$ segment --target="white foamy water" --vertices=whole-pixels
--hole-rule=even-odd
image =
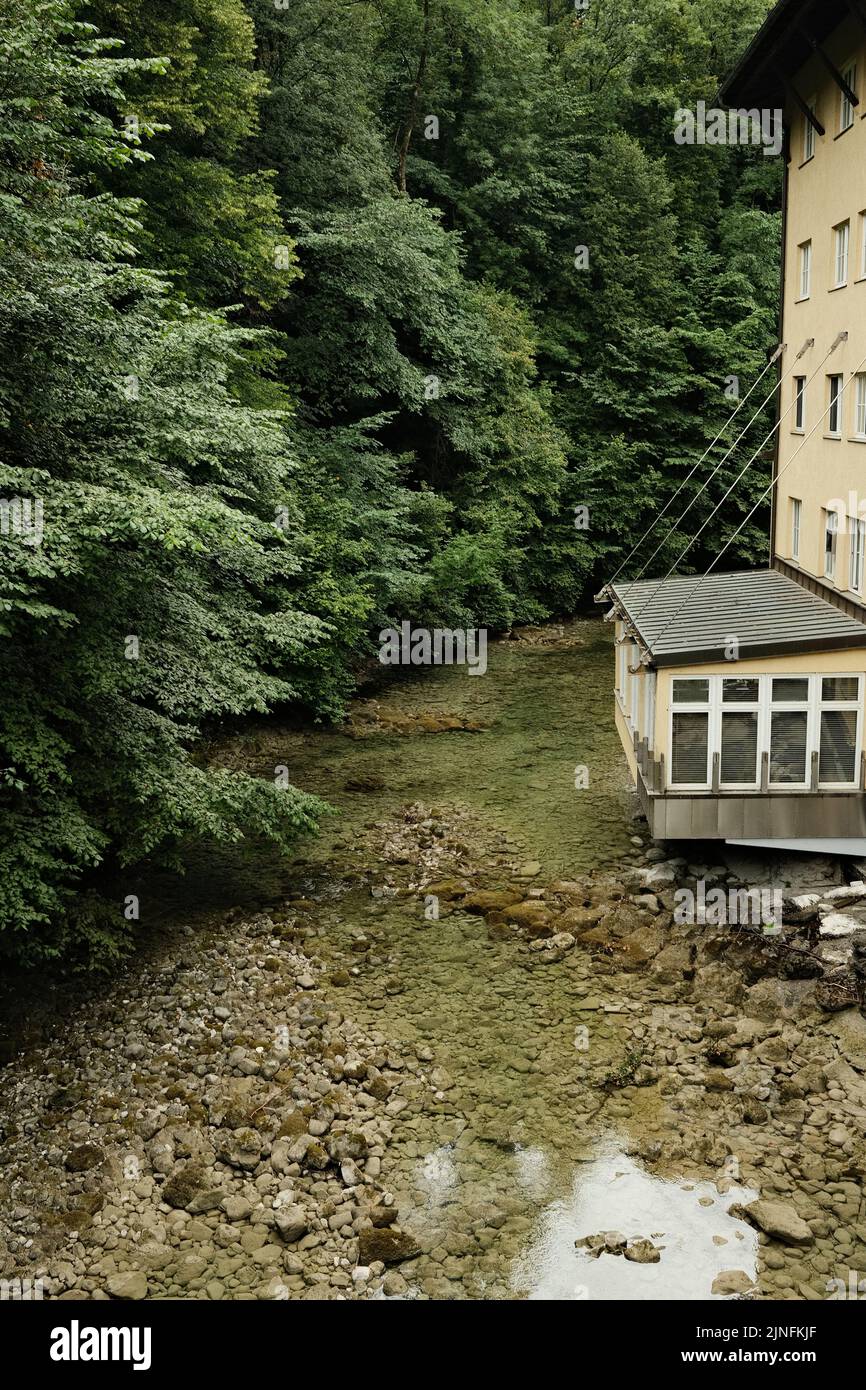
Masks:
[[[517,1181],[531,1196],[542,1197],[550,1182],[550,1166],[548,1158],[544,1150],[537,1146],[525,1147],[517,1146],[514,1156]]]
[[[757,1191],[735,1185],[722,1197],[712,1183],[683,1184],[654,1177],[629,1158],[619,1153],[599,1157],[578,1170],[570,1197],[552,1203],[542,1215],[537,1235],[516,1263],[511,1280],[515,1290],[534,1300],[604,1299],[609,1300],[652,1299],[680,1300],[709,1298],[714,1277],[725,1270],[742,1270],[751,1278],[756,1277],[757,1232],[746,1223],[727,1214],[731,1205],[756,1199]],[[628,1238],[647,1238],[663,1250],[658,1264],[639,1264],[606,1252],[596,1259],[575,1248],[575,1240],[605,1231],[617,1231]],[[724,1238],[726,1244],[714,1244],[713,1236]],[[700,1198],[711,1199],[711,1205],[701,1205]]]
[[[448,1145],[444,1145],[427,1154],[420,1163],[420,1178],[419,1185],[426,1191],[428,1204],[433,1207],[440,1205],[447,1199],[460,1179],[452,1147]]]

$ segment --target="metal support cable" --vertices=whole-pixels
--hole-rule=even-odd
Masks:
[[[666,514],[684,488],[729,427],[769,369],[778,359],[784,349],[784,344],[779,343],[764,367],[736,408],[725,422],[720,430],[660,512],[634,546],[627,557],[623,560],[614,574],[604,587],[608,587],[614,583],[622,571],[628,564],[658,523]],[[749,421],[749,426],[766,403],[766,400]]]
[[[761,505],[774,486],[795,460],[835,404],[841,405],[847,383],[844,379],[835,402],[831,401],[815,425],[803,439],[786,464],[771,481],[742,522],[715,557],[708,568],[677,609],[659,636],[650,645],[650,652],[654,651],[654,646],[664,637],[683,610],[690,602],[712,570]],[[866,362],[866,355],[850,375],[854,376]]]
[[[667,573],[633,616],[636,621],[657,596],[660,591],[682,560],[706,529],[710,522],[745,475],[769,440],[775,435],[796,404],[795,399],[785,412],[781,414],[772,428],[760,443],[719,501],[676,559]],[[806,387],[815,378],[839,343],[847,338],[847,333],[840,333],[833,342],[822,360],[806,382]]]

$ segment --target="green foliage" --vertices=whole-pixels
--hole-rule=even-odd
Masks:
[[[755,151],[674,145],[674,110],[708,100],[763,16],[765,0],[596,0],[582,13],[568,0],[186,0],[143,6],[130,0],[0,0],[0,215],[0,498],[40,500],[45,535],[34,545],[5,523],[0,534],[0,676],[7,694],[0,720],[0,948],[30,961],[60,953],[110,963],[133,937],[121,908],[100,895],[100,875],[157,855],[176,863],[187,841],[267,836],[288,849],[325,810],[313,796],[207,764],[198,738],[247,713],[298,701],[319,717],[338,718],[380,628],[403,621],[499,628],[575,610],[612,571],[701,455],[732,409],[724,388],[733,375],[746,390],[775,339],[780,165]],[[701,494],[697,477],[683,492],[693,514],[659,549],[657,573],[690,541],[745,459],[745,444]],[[688,558],[702,566],[760,496],[770,459],[762,458]],[[731,562],[748,565],[763,549],[760,513],[733,548]]]
[[[2,571],[0,677],[6,696],[0,717],[2,832],[0,840],[0,946],[32,960],[70,946],[62,920],[72,888],[109,857],[120,865],[194,835],[237,840],[244,833],[265,834],[286,845],[313,826],[321,804],[303,793],[195,763],[191,751],[200,722],[260,709],[296,696],[288,672],[295,658],[322,639],[325,627],[294,603],[300,558],[291,533],[274,525],[279,505],[293,506],[293,455],[285,413],[245,408],[231,392],[231,379],[245,361],[247,331],[170,301],[159,278],[129,266],[127,251],[137,229],[133,205],[88,192],[66,169],[71,155],[85,168],[121,163],[130,157],[109,123],[87,104],[113,97],[120,70],[62,4],[47,3],[20,24],[7,11],[1,43],[9,59],[0,161],[0,187],[7,237],[0,268],[0,494],[38,500],[44,517],[41,544],[7,526],[0,538]],[[41,110],[37,131],[18,128],[15,112]],[[117,908],[118,940],[126,926]]]

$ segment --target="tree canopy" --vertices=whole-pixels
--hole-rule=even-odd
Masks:
[[[297,788],[209,766],[199,750],[201,731],[248,712],[297,703],[319,717],[338,718],[379,627],[406,620],[499,628],[576,610],[627,553],[651,513],[664,505],[730,414],[729,381],[752,381],[775,339],[781,167],[755,150],[675,145],[673,111],[712,96],[768,8],[759,0],[528,0],[108,0],[0,0],[0,302],[0,494],[40,505],[40,540],[5,523],[0,534],[0,883],[0,949],[31,961],[62,952],[104,962],[122,948],[131,921],[98,891],[101,871],[155,854],[171,859],[189,838],[269,836],[288,849],[327,809]],[[768,457],[696,546],[695,566],[713,554],[760,494]],[[707,515],[740,467],[732,458],[719,473],[692,515]],[[761,551],[762,527],[748,527],[732,558],[747,563]],[[659,570],[696,530],[692,522],[661,547]]]

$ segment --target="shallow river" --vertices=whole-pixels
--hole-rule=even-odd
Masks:
[[[575,951],[560,966],[532,969],[512,941],[489,941],[482,919],[457,913],[438,922],[425,922],[415,903],[370,898],[369,888],[330,889],[340,880],[362,827],[419,799],[429,806],[464,804],[499,835],[502,852],[541,863],[540,882],[626,863],[633,854],[633,800],[612,719],[610,630],[596,621],[568,625],[562,644],[501,643],[492,647],[485,677],[444,669],[395,683],[378,696],[383,716],[455,714],[490,726],[478,733],[303,733],[266,724],[232,743],[227,760],[265,775],[278,763],[288,766],[294,783],[325,796],[341,812],[290,874],[266,858],[252,866],[229,858],[188,880],[185,893],[202,901],[266,903],[300,886],[320,901],[316,945],[336,964],[354,961],[348,947],[361,930],[374,936],[375,948],[339,995],[348,1015],[390,1037],[430,1049],[440,1069],[441,1087],[420,1116],[399,1128],[386,1170],[406,1228],[417,1236],[425,1254],[413,1265],[408,1295],[419,1288],[430,1297],[677,1298],[708,1296],[714,1275],[732,1265],[754,1275],[757,1238],[750,1226],[726,1214],[732,1200],[756,1195],[736,1188],[723,1200],[713,1185],[652,1176],[626,1151],[660,1121],[655,1090],[633,1092],[628,1102],[598,1090],[598,1079],[621,1062],[643,1011],[664,996],[645,981],[621,997],[587,954]],[[665,1250],[657,1265],[575,1253],[574,1240],[608,1229],[651,1239]],[[465,1231],[470,1222],[494,1208],[499,1235],[483,1253]],[[589,786],[575,790],[575,768],[586,767]]]

